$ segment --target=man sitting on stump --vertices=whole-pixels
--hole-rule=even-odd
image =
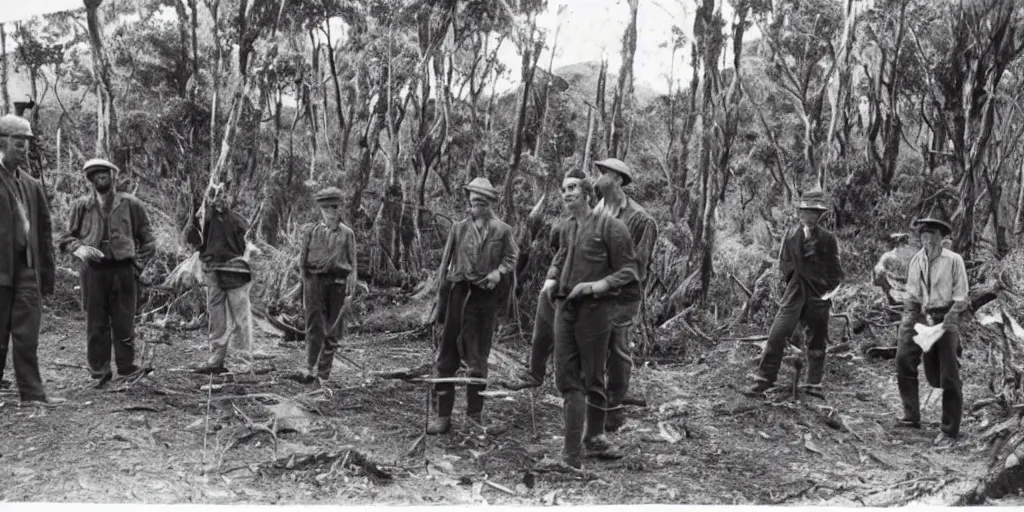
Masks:
[[[500,300],[510,283],[518,257],[518,249],[512,235],[511,227],[496,217],[490,207],[498,199],[498,192],[485,177],[477,177],[464,187],[468,194],[470,216],[452,225],[445,247],[439,271],[439,295],[435,312],[435,321],[443,322],[443,330],[433,372],[438,377],[453,377],[463,363],[468,369],[468,378],[487,379],[488,361]],[[454,383],[438,383],[433,387],[437,415],[428,424],[427,433],[434,435],[450,431],[455,389]],[[486,383],[467,384],[467,417],[478,426],[483,426],[482,413]]]
[[[353,230],[341,222],[339,211],[343,203],[343,192],[336,187],[327,187],[316,194],[315,198],[323,220],[308,227],[304,234],[299,263],[303,279],[303,300],[305,311],[307,362],[306,371],[302,378],[304,383],[312,383],[318,378],[322,381],[329,379],[336,347],[342,336],[344,306],[354,295],[357,284],[357,248]]]
[[[566,176],[562,185],[562,199],[572,214],[565,228],[565,244],[548,271],[545,289],[550,289],[556,305],[555,338],[556,385],[564,399],[565,436],[562,463],[577,469],[581,468],[584,446],[587,456],[608,459],[621,458],[621,453],[604,436],[608,400],[605,388],[605,367],[618,304],[617,297],[638,287],[639,273],[629,230],[623,221],[589,207],[589,199],[594,195],[593,186],[577,168]]]
[[[798,205],[801,225],[789,231],[783,241],[779,257],[779,268],[786,285],[780,308],[773,322],[761,357],[753,386],[743,391],[746,396],[759,397],[774,386],[788,341],[801,321],[806,322],[812,332],[807,349],[808,367],[807,381],[803,388],[808,394],[823,397],[822,382],[824,370],[831,301],[824,297],[839,285],[844,275],[840,262],[836,236],[818,225],[821,215],[828,210],[823,191],[813,190],[804,193]]]
[[[964,262],[960,255],[941,246],[943,238],[950,235],[952,229],[942,205],[936,204],[930,214],[916,221],[915,225],[920,235],[922,248],[911,260],[908,272],[903,317],[900,325],[896,359],[897,381],[904,412],[897,425],[910,428],[921,428],[919,395],[918,368],[923,359],[926,379],[932,387],[942,389],[942,402],[941,433],[951,440],[958,438],[963,406],[963,402],[958,357],[960,353],[959,336],[960,316],[969,306],[969,284]],[[931,346],[924,340],[922,346],[913,338],[930,335],[937,337]],[[921,334],[920,326],[937,327],[942,331]]]

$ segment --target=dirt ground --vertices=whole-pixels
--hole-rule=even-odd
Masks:
[[[252,373],[213,379],[188,372],[206,356],[205,331],[173,332],[141,326],[139,345],[157,342],[153,373],[138,382],[115,381],[105,389],[94,389],[85,366],[84,322],[80,313],[61,318],[46,314],[40,350],[41,369],[50,394],[68,400],[56,408],[20,406],[13,390],[0,392],[0,501],[113,502],[246,504],[599,504],[626,503],[888,505],[950,503],[983,475],[987,447],[976,441],[989,419],[965,414],[964,439],[952,447],[933,446],[940,412],[939,394],[921,389],[925,427],[920,431],[895,431],[889,427],[900,411],[892,361],[864,360],[852,350],[830,354],[826,376],[827,401],[782,393],[766,401],[739,395],[759,349],[750,342],[723,341],[696,362],[642,366],[634,372],[634,388],[650,406],[630,409],[628,426],[612,437],[626,448],[626,458],[613,462],[586,461],[583,473],[568,475],[533,470],[545,456],[557,459],[561,444],[560,401],[550,382],[537,391],[512,392],[489,398],[484,419],[496,432],[472,431],[464,420],[464,394],[460,391],[452,433],[422,440],[426,385],[376,377],[373,372],[420,367],[431,359],[430,336],[405,333],[352,335],[345,340],[327,386],[305,385],[283,378],[300,367],[305,349],[259,332],[258,346],[268,357],[257,361]],[[981,384],[966,374],[966,404],[982,396]],[[498,341],[499,355],[524,358],[523,349]],[[491,380],[507,377],[508,357],[492,372]],[[780,383],[790,379],[785,367]]]

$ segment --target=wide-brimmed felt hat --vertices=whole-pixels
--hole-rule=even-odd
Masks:
[[[87,179],[90,177],[92,173],[100,171],[107,170],[114,172],[115,174],[120,172],[119,168],[108,160],[101,158],[94,158],[87,161],[83,166],[82,170]]]
[[[943,236],[948,236],[952,231],[952,227],[945,209],[940,202],[935,202],[927,214],[922,217],[915,220],[911,225],[919,231],[926,226],[938,227]]]
[[[31,127],[31,123],[23,117],[12,114],[7,114],[0,117],[0,135],[7,136],[34,137]]]
[[[609,158],[607,159],[601,160],[594,163],[595,166],[614,171],[620,174],[623,178],[622,186],[627,185],[633,181],[633,174],[629,166],[624,162],[616,158]]]
[[[810,210],[822,212],[828,211],[828,207],[826,203],[826,198],[824,192],[819,189],[815,189],[803,193],[798,204],[798,209],[805,210]]]
[[[343,192],[338,187],[330,186],[317,192],[314,196],[315,201],[319,204],[339,204],[343,202]]]
[[[486,177],[476,177],[468,184],[463,187],[467,192],[475,192],[484,196],[492,200],[496,200],[498,196],[498,191]]]

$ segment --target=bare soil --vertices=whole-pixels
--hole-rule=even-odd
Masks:
[[[628,426],[611,437],[625,448],[626,458],[614,462],[588,461],[579,475],[534,471],[538,460],[559,457],[562,425],[560,403],[550,381],[538,390],[513,392],[488,400],[484,419],[495,432],[472,430],[463,417],[465,395],[460,391],[452,433],[423,439],[426,384],[376,378],[372,372],[421,367],[433,357],[430,336],[405,333],[351,335],[343,343],[329,383],[304,385],[284,377],[301,367],[305,348],[258,333],[258,347],[269,357],[258,361],[252,373],[217,379],[190,373],[206,356],[205,330],[175,333],[141,325],[138,344],[157,342],[153,373],[138,382],[114,381],[105,389],[94,389],[85,366],[84,321],[80,313],[61,318],[45,315],[40,351],[41,369],[50,394],[68,400],[55,408],[19,405],[14,390],[0,392],[0,501],[40,501],[246,504],[435,504],[589,504],[634,503],[888,505],[952,503],[985,473],[986,446],[976,439],[989,420],[965,414],[964,438],[952,447],[934,446],[940,411],[939,393],[921,387],[925,427],[918,432],[890,428],[900,411],[892,361],[864,360],[852,350],[829,355],[826,377],[827,400],[780,392],[765,400],[740,396],[759,350],[753,342],[723,341],[696,362],[640,366],[634,373],[634,391],[648,400],[649,408],[630,408]],[[504,379],[512,369],[507,356],[520,357],[524,350],[499,339],[492,380]],[[967,405],[982,395],[981,384],[965,374]],[[791,380],[786,367],[779,383]]]

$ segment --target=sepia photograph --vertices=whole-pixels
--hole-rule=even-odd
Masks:
[[[239,506],[508,507],[662,505],[850,508],[1024,506],[1024,0],[5,0],[0,8],[0,508],[135,506]]]

